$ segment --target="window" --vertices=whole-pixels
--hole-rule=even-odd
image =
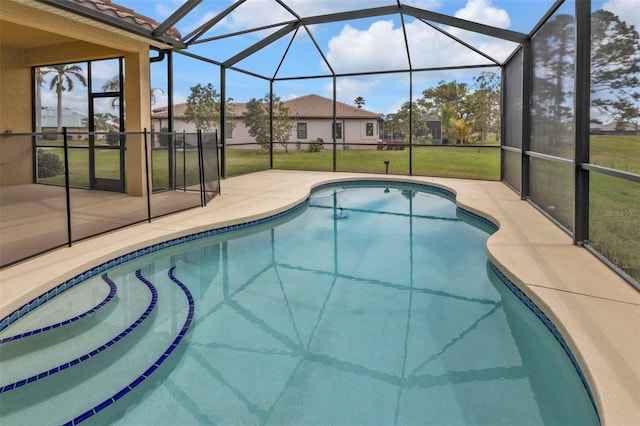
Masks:
[[[297,139],[307,139],[307,123],[297,123]]]
[[[342,139],[342,123],[335,123],[335,139]]]
[[[367,122],[366,125],[366,136],[373,136],[374,134],[374,126],[372,122]]]
[[[232,139],[233,137],[233,127],[229,125],[228,125],[226,126],[225,127],[225,139]]]

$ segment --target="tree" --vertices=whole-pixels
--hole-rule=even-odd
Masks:
[[[487,139],[487,134],[491,132],[499,135],[500,117],[500,83],[498,75],[493,72],[482,72],[480,75],[474,78],[474,91],[470,92],[467,97],[467,101],[471,113],[469,118],[473,131],[479,133],[480,140]]]
[[[270,141],[270,132],[268,104],[266,106],[263,98],[252,98],[246,105],[246,112],[243,121],[248,130],[249,135],[255,139],[256,143],[264,149],[268,149]]]
[[[119,76],[115,76],[103,84],[102,90],[106,92],[120,92],[120,85]],[[163,89],[157,88],[152,88],[150,91],[150,103],[152,106],[156,104],[157,98],[156,92],[164,93]],[[115,109],[119,107],[118,98],[114,98],[111,102],[111,106]]]
[[[117,125],[118,117],[110,113],[94,113],[94,123],[96,131],[119,131],[119,126]]]
[[[640,95],[640,37],[633,25],[629,26],[617,16],[607,10],[599,9],[592,14],[591,29],[591,83],[592,105],[618,122],[629,122],[640,117],[640,110],[638,106]]]
[[[120,92],[120,81],[119,76],[116,75],[111,79],[107,81],[103,84],[102,89],[105,92]],[[111,101],[111,107],[116,110],[119,106],[119,98],[113,98]]]
[[[425,108],[430,115],[437,116],[441,115],[442,108],[446,106],[453,107],[458,118],[465,118],[470,115],[470,111],[467,100],[468,88],[467,83],[459,83],[456,81],[446,82],[441,80],[436,87],[427,89],[423,91],[423,97],[417,103]]]
[[[532,145],[549,152],[560,153],[568,156],[573,147],[571,135],[571,125],[573,121],[573,97],[574,87],[573,82],[575,67],[575,20],[573,16],[564,14],[554,16],[544,25],[536,36],[533,48],[533,66],[534,72],[532,86],[531,113]]]
[[[248,128],[248,132],[263,149],[268,149],[272,140],[281,144],[288,153],[288,142],[293,128],[293,124],[290,119],[290,110],[275,93],[271,99],[268,93],[264,97],[259,99],[253,98],[246,104],[247,112],[243,120],[244,124]],[[271,135],[270,118],[269,110],[270,108],[270,99],[273,100],[273,135]]]
[[[284,148],[286,153],[288,151],[288,143],[294,125],[290,118],[290,110],[280,99],[280,98],[274,95],[273,100],[273,140],[281,144]]]
[[[407,143],[410,135],[409,127],[410,119],[410,109],[411,107],[410,102],[405,102],[397,112],[391,115],[391,119],[388,124],[385,124],[385,127],[392,128],[394,131],[393,139],[398,140],[401,136]]]
[[[461,119],[451,118],[450,121],[451,125],[452,133],[457,143],[464,144],[465,140],[471,133],[472,129],[470,124],[466,119]]]
[[[78,80],[83,86],[87,86],[86,80],[84,76],[84,71],[81,66],[75,64],[69,65],[62,64],[64,65],[54,65],[41,68],[42,74],[42,78],[49,73],[53,73],[53,76],[50,82],[50,90],[55,88],[57,95],[57,132],[62,132],[62,92],[67,91],[69,92],[73,90],[74,86],[74,78]]]
[[[443,140],[447,141],[456,140],[456,136],[454,126],[454,120],[456,120],[457,114],[456,109],[454,105],[443,105],[437,115],[437,117],[441,119],[442,127]]]
[[[430,88],[423,91],[423,97],[418,100],[418,104],[425,108],[428,114],[441,120],[443,137],[443,141],[457,140],[454,129],[452,119],[467,119],[471,114],[471,110],[468,98],[468,87],[466,83],[461,83],[455,81],[448,82],[441,80],[436,87]]]
[[[389,113],[384,116],[383,123],[383,139],[388,139],[393,140],[401,138],[404,138],[404,135],[400,121],[400,117],[395,113]]]
[[[354,100],[354,104],[358,107],[357,108],[361,109],[364,104],[365,104],[365,100],[363,97],[359,96]]]
[[[44,76],[44,72],[43,68],[35,68],[35,90],[34,103],[35,111],[37,111],[35,118],[36,120],[36,132],[41,134],[42,130],[42,86],[45,81]]]
[[[207,132],[217,128],[221,115],[220,95],[210,82],[205,86],[198,84],[190,88],[192,92],[187,99],[187,105],[184,116],[186,122],[194,123],[197,129]],[[234,110],[231,97],[226,102],[227,106],[224,116],[226,126],[231,129],[235,128],[234,117]]]

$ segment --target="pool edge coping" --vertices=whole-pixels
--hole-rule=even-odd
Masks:
[[[256,214],[195,226],[167,232],[160,237],[153,237],[114,249],[101,258],[112,258],[140,251],[140,255],[146,254],[145,249],[169,240],[182,239],[194,234],[201,233],[205,229],[222,228],[264,219],[287,212],[307,199],[318,186],[361,180],[392,181],[399,183],[415,183],[439,188],[454,194],[456,205],[497,225],[499,229],[487,240],[487,255],[490,262],[533,302],[542,307],[542,311],[549,316],[552,322],[567,339],[568,346],[578,361],[592,393],[596,408],[602,424],[609,424],[609,408],[613,407],[613,412],[625,418],[633,418],[635,412],[627,407],[616,406],[616,396],[600,391],[599,382],[603,375],[592,367],[589,357],[584,354],[580,345],[575,340],[562,319],[562,313],[558,313],[534,292],[528,283],[510,271],[496,256],[489,247],[490,240],[502,230],[499,219],[484,211],[468,204],[474,200],[462,200],[458,191],[449,185],[458,181],[466,181],[460,179],[405,176],[381,175],[346,174],[311,173],[313,177],[313,183],[309,183],[305,192],[294,200],[284,203],[276,208]],[[101,261],[97,256],[78,264],[74,270],[80,269],[86,272],[96,268],[85,269]],[[52,285],[51,280],[60,283],[60,277],[68,276],[70,272],[58,274],[58,279],[50,279],[49,288],[54,288],[64,285]],[[35,290],[46,287],[47,283],[43,283],[33,289],[40,295],[47,292]],[[28,293],[24,293],[20,300],[31,300],[35,297],[28,298]],[[118,232],[128,232],[127,228]],[[500,181],[494,183],[504,185]],[[476,182],[490,182],[488,181],[472,181]],[[57,251],[68,250],[64,248]]]

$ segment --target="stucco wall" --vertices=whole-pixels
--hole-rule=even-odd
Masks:
[[[14,39],[19,41],[21,47],[8,47],[9,41],[1,40],[0,73],[0,133],[9,130],[15,132],[32,132],[32,106],[31,67],[62,63],[69,63],[125,56],[126,131],[141,131],[150,127],[149,42],[139,37],[41,3],[29,0],[0,0],[2,4],[1,22],[11,23]],[[32,182],[32,155],[30,143],[10,143],[6,137],[0,141],[0,185],[14,185]],[[127,159],[127,183],[130,195],[142,195],[145,181],[144,171],[144,148],[140,137],[129,140]],[[47,35],[56,39],[52,42],[46,43],[41,40]],[[21,30],[24,34],[14,34]]]
[[[31,72],[29,67],[24,67],[24,54],[22,50],[2,47],[0,57],[0,132],[4,133],[8,132],[17,133],[31,131]],[[15,136],[9,137],[2,136],[0,140],[0,185],[4,186],[31,183],[33,171],[30,138],[19,137]]]
[[[345,144],[352,148],[364,144],[376,144],[380,138],[378,131],[378,124],[376,120],[372,119],[338,119],[343,128],[342,139],[337,139],[336,142],[340,148]],[[289,141],[308,143],[318,138],[322,138],[325,144],[332,143],[332,132],[333,125],[331,119],[300,119],[296,120],[292,120],[293,126]],[[232,137],[225,140],[227,145],[254,143],[255,139],[249,135],[248,130],[241,120],[237,120],[232,133]],[[174,128],[176,132],[194,133],[196,130],[194,123],[187,123],[180,119],[174,120]],[[297,123],[307,123],[307,139],[297,139]],[[167,120],[154,120],[154,127],[157,132],[163,127],[167,127]],[[372,136],[366,136],[366,123],[372,123],[374,132]],[[375,149],[375,146],[361,146],[365,148]],[[307,148],[304,145],[302,149]]]

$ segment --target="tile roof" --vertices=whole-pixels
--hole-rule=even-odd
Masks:
[[[333,117],[333,100],[315,94],[311,94],[284,101],[283,103],[289,108],[291,118],[299,119],[306,118],[322,118],[329,119]],[[360,118],[375,119],[383,119],[382,115],[341,102],[336,102],[336,117],[340,119],[356,119]],[[168,118],[168,107],[162,107],[153,109],[152,118],[157,119]],[[174,106],[174,118],[183,118],[187,105],[185,102]],[[233,103],[234,107],[234,114],[237,116],[243,116],[247,112],[246,103]]]
[[[112,2],[111,0],[71,0],[74,2],[84,6],[101,12],[105,14],[139,26],[147,30],[152,31],[160,25],[158,22],[146,16],[139,14],[133,10]],[[181,39],[181,36],[178,30],[172,27],[165,34],[172,38]]]

